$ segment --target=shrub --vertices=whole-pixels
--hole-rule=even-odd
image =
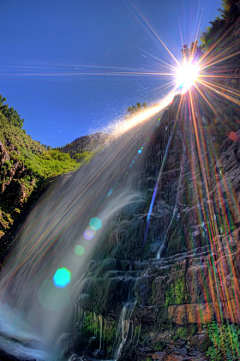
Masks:
[[[212,344],[207,350],[206,355],[210,357],[211,360],[222,360],[222,358],[231,361],[240,359],[239,345],[240,335],[240,329],[239,325],[229,324],[217,324],[214,320],[214,322],[207,324],[207,332]]]

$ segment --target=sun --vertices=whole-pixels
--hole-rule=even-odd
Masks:
[[[176,82],[176,84],[177,88],[181,87],[181,91],[183,94],[191,88],[197,80],[198,76],[199,76],[200,68],[198,65],[191,62],[184,62],[177,70],[175,74]]]

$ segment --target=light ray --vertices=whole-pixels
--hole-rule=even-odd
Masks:
[[[213,49],[216,48],[217,45],[225,38],[232,28],[231,26],[218,40],[213,43],[210,47],[203,55],[199,61],[199,66],[203,62],[205,58],[207,58]]]
[[[233,57],[235,57],[240,54],[240,51],[238,51],[234,53],[227,56],[223,57],[220,59],[216,61],[210,62],[206,65],[205,66],[201,66],[202,71],[203,70],[208,67],[211,66],[218,64]]]
[[[137,13],[144,23],[151,31],[156,37],[165,49],[170,56],[176,63],[178,66],[180,65],[177,59],[176,58],[157,33],[155,29],[153,27],[148,20],[136,6],[131,0],[131,6],[135,9],[136,13]]]
[[[215,114],[226,127],[227,129],[227,127],[222,119],[222,118],[216,110],[211,104],[200,89],[197,85],[196,82],[194,85],[195,87],[198,91],[209,106]]]
[[[223,93],[215,88],[214,86],[211,86],[206,82],[198,80],[199,83],[214,91],[216,93],[222,97],[227,99],[236,104],[240,106],[240,101]],[[221,90],[221,87],[220,88]]]

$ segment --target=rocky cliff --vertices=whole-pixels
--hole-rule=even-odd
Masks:
[[[205,71],[208,84],[200,83],[196,89],[182,96],[176,96],[173,102],[164,113],[148,145],[148,157],[143,167],[136,177],[134,187],[144,193],[144,202],[123,209],[117,220],[110,225],[108,233],[89,265],[82,284],[82,291],[75,309],[73,338],[76,352],[91,360],[95,358],[112,358],[120,360],[190,360],[239,360],[240,317],[238,304],[240,299],[239,236],[240,217],[239,208],[240,153],[239,72],[239,23],[232,28],[231,36],[218,44],[218,49],[212,49],[211,58],[205,57],[206,64],[215,63]],[[226,57],[226,49],[233,39],[235,43]],[[152,204],[154,192],[156,196]]]

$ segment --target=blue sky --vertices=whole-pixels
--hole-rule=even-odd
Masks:
[[[7,98],[7,103],[15,108],[24,120],[24,128],[33,139],[53,147],[65,145],[78,137],[101,129],[115,119],[125,114],[127,107],[139,101],[153,104],[165,94],[159,87],[172,79],[168,77],[156,76],[130,76],[110,75],[112,71],[150,71],[157,72],[163,70],[158,59],[174,64],[163,47],[138,13],[151,25],[177,58],[181,59],[180,51],[182,43],[187,44],[194,40],[198,24],[201,18],[200,32],[204,30],[213,19],[219,14],[220,0],[99,0],[10,0],[1,2],[1,19],[0,26],[1,42],[0,65],[0,94]]]

